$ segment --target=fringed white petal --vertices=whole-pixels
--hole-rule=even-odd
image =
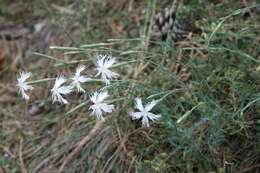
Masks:
[[[144,109],[144,107],[143,107],[141,98],[136,98],[135,100],[135,104],[136,108],[140,111],[143,111]]]
[[[33,90],[33,87],[26,82],[26,80],[30,77],[31,73],[29,72],[22,72],[21,71],[20,76],[17,80],[18,81],[17,85],[19,89],[20,94],[21,92],[22,98],[24,98],[25,100],[29,100],[29,96],[26,93],[26,91]]]
[[[145,109],[148,113],[157,103],[157,101],[153,100],[145,106]]]
[[[81,87],[81,83],[87,82],[88,81],[92,79],[85,76],[81,75],[81,72],[85,70],[86,68],[87,67],[83,65],[79,65],[76,69],[75,75],[72,78],[73,81],[72,84],[73,87],[77,87],[76,88],[78,92],[83,92],[84,94],[85,90]]]
[[[149,120],[154,121],[159,120],[161,116],[162,115],[157,115],[150,112],[155,105],[159,102],[154,100],[147,104],[145,107],[143,106],[141,98],[136,98],[135,101],[135,107],[141,112],[131,112],[131,116],[133,120],[140,119],[142,118],[142,127],[149,127]]]
[[[118,77],[119,75],[119,74],[114,72],[109,69],[109,67],[110,69],[115,62],[116,62],[115,58],[110,57],[112,56],[103,55],[99,55],[97,59],[97,72],[96,76],[97,76],[101,75],[101,79],[107,84],[110,84],[110,81]]]
[[[109,96],[107,91],[104,91],[99,93],[95,92],[90,96],[90,99],[93,104],[94,105],[91,105],[89,109],[93,110],[91,114],[96,116],[98,120],[99,119],[103,119],[103,114],[106,113],[111,113],[113,111],[114,107],[114,105],[108,105],[108,104],[103,102],[105,98],[106,99]]]
[[[68,94],[72,92],[72,86],[69,86],[63,85],[66,81],[66,79],[62,76],[58,76],[55,81],[54,87],[51,89],[53,102],[59,102],[63,104],[68,104],[68,101],[67,100],[63,98],[63,94],[64,95]]]

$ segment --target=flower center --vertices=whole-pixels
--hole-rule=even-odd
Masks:
[[[142,114],[145,116],[148,116],[149,114],[149,112],[144,110],[143,112],[142,110]]]

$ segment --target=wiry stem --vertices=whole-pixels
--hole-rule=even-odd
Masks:
[[[47,78],[43,79],[38,79],[40,80],[30,81],[26,83],[28,84],[36,84],[45,82],[55,80],[55,78]]]

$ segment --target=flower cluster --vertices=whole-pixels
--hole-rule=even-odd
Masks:
[[[74,88],[78,93],[86,93],[85,89],[83,89],[82,84],[88,82],[90,82],[97,79],[94,79],[82,74],[83,71],[86,70],[86,66],[82,65],[78,65],[73,76],[69,78],[66,78],[62,75],[58,75],[55,79],[54,85],[51,90],[50,89],[53,102],[58,102],[62,104],[67,104],[70,102],[63,97],[73,92]],[[105,100],[109,97],[108,91],[102,90],[99,92],[94,92],[90,95],[89,100],[93,103],[88,109],[92,111],[90,115],[95,115],[97,119],[103,119],[103,115],[106,113],[110,113],[114,110],[115,106],[110,102]],[[106,85],[110,84],[112,80],[117,79],[120,75],[117,73],[112,71],[111,69],[114,65],[116,63],[116,59],[110,56],[106,55],[98,55],[96,63],[96,70],[97,72],[95,76],[96,77],[100,76],[100,81],[105,82]],[[140,98],[135,98],[135,107],[141,112],[131,112],[130,114],[133,120],[142,119],[142,127],[149,127],[149,120],[152,121],[158,120],[162,116],[151,113],[152,108],[158,103],[154,99],[153,101],[144,106],[143,106]],[[20,72],[20,77],[16,80],[18,81],[17,85],[21,94],[24,99],[28,101],[29,99],[27,92],[34,89],[30,84],[33,84],[33,82],[27,82],[32,73],[26,72]]]

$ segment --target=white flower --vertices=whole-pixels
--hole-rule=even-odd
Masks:
[[[136,108],[141,112],[131,112],[131,115],[133,120],[142,118],[142,126],[145,127],[149,127],[149,120],[153,121],[158,120],[160,119],[161,115],[157,115],[150,112],[153,107],[157,104],[157,101],[153,100],[144,107],[142,104],[142,102],[140,98],[136,98],[135,100],[135,104]]]
[[[58,76],[55,81],[55,83],[52,89],[51,88],[53,102],[56,102],[57,101],[64,104],[68,104],[68,101],[61,96],[67,94],[68,94],[73,91],[71,86],[62,86],[62,84],[66,82],[66,78],[65,80],[64,76]]]
[[[99,93],[95,92],[93,93],[91,97],[90,95],[90,100],[95,104],[91,105],[89,109],[92,109],[92,113],[90,114],[94,115],[93,114],[99,119],[103,119],[103,115],[102,117],[103,112],[106,113],[111,113],[113,111],[114,107],[114,105],[109,105],[103,102],[105,98],[106,99],[109,96],[107,91],[104,91]]]
[[[81,83],[87,82],[88,81],[92,79],[90,78],[88,78],[80,74],[80,73],[86,69],[86,66],[82,65],[79,65],[76,69],[75,75],[72,78],[73,81],[72,84],[73,87],[76,87],[78,92],[83,92],[84,94],[85,90],[81,87]]]
[[[109,69],[116,61],[116,59],[111,57],[112,56],[104,55],[99,55],[97,61],[97,71],[98,71],[96,75],[97,76],[101,75],[101,79],[107,83],[105,84],[110,84],[110,80],[113,80],[111,79],[116,78],[120,75],[117,73],[113,72]]]
[[[25,81],[30,77],[31,73],[29,72],[21,72],[20,74],[20,78],[17,79],[18,83],[17,85],[19,88],[19,90],[22,95],[22,96],[25,100],[29,100],[29,97],[25,92],[29,90],[31,90],[34,88],[30,85],[27,85],[29,84]]]

